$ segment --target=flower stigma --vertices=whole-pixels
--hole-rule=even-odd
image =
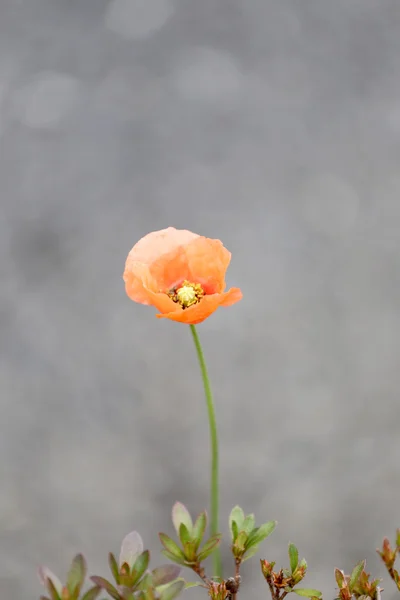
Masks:
[[[204,296],[204,291],[201,285],[197,283],[192,283],[186,280],[185,279],[180,286],[173,289],[167,294],[174,302],[179,304],[183,309],[188,308],[193,305],[198,303]]]

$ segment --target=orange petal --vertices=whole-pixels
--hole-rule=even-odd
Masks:
[[[149,305],[147,289],[157,293],[161,291],[166,292],[186,278],[189,273],[186,255],[184,250],[185,246],[199,236],[187,230],[179,230],[171,227],[160,231],[153,232],[143,237],[132,249],[127,258],[123,278],[125,282],[127,295],[134,301]]]
[[[148,292],[148,288],[151,287],[149,270],[147,266],[140,263],[131,262],[130,264],[126,266],[123,276],[126,292],[129,298],[134,301],[143,304],[151,304]]]
[[[131,262],[138,262],[149,265],[160,258],[163,255],[175,251],[178,247],[186,245],[200,236],[187,230],[178,230],[171,227],[158,231],[149,233],[138,241],[129,253],[127,260],[127,265]]]
[[[189,270],[187,257],[183,246],[178,246],[172,251],[166,254],[161,255],[158,259],[151,264],[149,268],[152,280],[150,287],[157,292],[161,291],[166,292],[178,285],[182,283],[182,281],[189,278],[190,271]]]
[[[185,250],[190,271],[190,281],[197,282],[201,284],[209,295],[222,292],[225,288],[225,274],[231,259],[231,253],[225,248],[220,240],[215,240],[199,236],[188,244]]]
[[[210,316],[220,306],[229,306],[239,301],[242,297],[242,293],[240,289],[236,288],[231,288],[228,292],[221,294],[215,294],[206,296],[198,303],[184,310],[180,308],[171,312],[155,315],[159,318],[167,318],[176,321],[188,324],[196,324],[200,323]]]
[[[221,306],[227,307],[232,305],[236,303],[241,300],[243,296],[242,292],[240,288],[230,288],[227,292],[223,294],[223,301],[221,302]]]
[[[150,290],[147,290],[148,297],[149,303],[159,310],[163,314],[171,314],[175,312],[184,312],[179,304],[175,303],[171,298],[164,293],[156,293]]]

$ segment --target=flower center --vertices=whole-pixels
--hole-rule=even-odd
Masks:
[[[174,288],[167,294],[174,302],[179,304],[183,309],[187,308],[197,303],[202,299],[204,295],[204,291],[201,285],[184,280],[181,285]]]

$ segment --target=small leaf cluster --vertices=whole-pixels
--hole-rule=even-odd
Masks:
[[[57,576],[47,567],[40,567],[38,573],[40,581],[44,586],[49,596],[41,596],[39,600],[95,600],[102,589],[96,585],[92,587],[85,593],[81,596],[81,592],[85,581],[87,570],[86,562],[82,554],[78,554],[74,558],[69,569],[65,585],[63,585]]]
[[[225,581],[210,581],[208,589],[208,594],[211,600],[225,600],[231,597],[231,595],[228,589]]]
[[[237,565],[247,560],[253,556],[258,550],[259,544],[273,532],[277,523],[276,521],[269,521],[258,527],[255,526],[255,518],[254,514],[245,515],[243,509],[236,505],[232,510],[229,517],[229,526],[231,534],[231,538],[232,544],[231,549]]]
[[[103,578],[96,576],[90,578],[93,582],[107,592],[109,596],[115,600],[173,600],[178,596],[185,586],[184,580],[178,577],[180,573],[180,569],[172,565],[167,565],[156,568],[151,571],[148,570],[150,555],[149,550],[143,550],[143,543],[139,534],[134,530],[125,537],[122,543],[120,555],[118,564],[112,552],[109,556],[109,565],[115,581],[115,586]]]
[[[395,548],[392,549],[390,542],[388,538],[384,538],[382,548],[383,550],[377,549],[378,554],[380,555],[384,563],[389,574],[395,583],[400,592],[400,574],[394,567],[396,559],[400,553],[400,527],[396,532],[396,537]]]
[[[39,577],[49,592],[50,598],[41,596],[41,600],[95,600],[101,591],[105,592],[114,600],[174,600],[181,593],[185,586],[184,580],[179,578],[180,568],[170,564],[158,567],[150,571],[148,568],[150,560],[150,554],[148,550],[143,550],[143,543],[139,534],[134,530],[125,537],[122,543],[119,562],[111,552],[109,556],[109,564],[114,580],[114,584],[102,577],[94,575],[90,579],[94,586],[87,591],[81,598],[80,594],[86,577],[86,564],[82,555],[75,556],[67,578],[67,582],[64,587],[58,578],[48,569],[44,567],[39,570]]]
[[[378,579],[370,581],[370,574],[365,571],[366,560],[363,560],[355,566],[350,575],[345,575],[343,571],[335,568],[335,577],[338,587],[339,592],[338,596],[338,600],[350,600],[353,598],[363,600],[369,598],[372,600],[380,600],[380,593],[381,591],[379,587],[380,580]]]
[[[201,512],[193,522],[192,518],[187,508],[181,502],[176,502],[172,510],[172,520],[180,543],[177,543],[164,533],[159,534],[160,540],[164,548],[162,551],[163,555],[173,562],[191,568],[205,580],[204,572],[200,564],[218,547],[221,541],[221,534],[217,534],[210,537],[200,549],[207,525],[207,516],[206,511]]]
[[[275,520],[256,527],[254,514],[245,515],[239,506],[233,507],[229,519],[229,526],[231,534],[231,549],[235,564],[235,575],[227,579],[207,578],[202,562],[214,552],[221,542],[221,534],[214,535],[203,541],[207,525],[207,513],[203,511],[193,520],[187,508],[182,503],[176,502],[172,510],[172,521],[178,537],[178,544],[163,532],[159,534],[163,547],[163,554],[174,563],[149,569],[150,553],[144,549],[141,536],[134,530],[123,539],[118,562],[113,554],[109,553],[109,564],[113,579],[113,583],[102,577],[95,575],[89,578],[93,586],[83,591],[87,572],[86,561],[80,553],[75,556],[70,567],[64,585],[48,567],[39,568],[39,577],[48,595],[42,595],[39,600],[96,600],[103,591],[114,600],[175,600],[184,589],[197,585],[205,587],[210,600],[236,600],[241,583],[240,564],[256,553],[260,543],[270,535],[276,526]],[[270,590],[271,600],[283,600],[290,592],[311,600],[322,600],[322,593],[315,589],[297,587],[307,574],[307,564],[305,559],[299,560],[299,551],[293,543],[289,543],[288,552],[290,569],[282,568],[278,571],[274,570],[275,562],[261,560],[261,570]],[[339,569],[335,569],[335,576],[338,587],[337,600],[381,600],[380,579],[370,579],[370,574],[365,571],[366,562],[362,561],[355,566],[349,576]],[[381,549],[377,551],[400,592],[400,573],[393,567],[400,552],[400,528],[396,533],[395,548],[391,547],[389,540],[385,538]],[[180,577],[181,565],[190,568],[201,578],[202,583],[187,583]]]
[[[316,589],[308,588],[297,588],[296,585],[302,581],[305,576],[307,569],[307,564],[305,559],[299,560],[299,555],[297,547],[291,542],[288,549],[290,569],[284,569],[282,568],[278,571],[274,571],[275,562],[269,562],[266,560],[261,560],[261,569],[270,589],[272,600],[282,600],[288,594],[292,592],[300,596],[316,600],[322,598],[322,593]]]

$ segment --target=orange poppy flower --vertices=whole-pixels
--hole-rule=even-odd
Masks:
[[[225,292],[225,274],[231,258],[231,254],[220,241],[206,238],[185,230],[180,230],[170,227],[163,230],[150,233],[141,239],[132,249],[127,258],[123,277],[127,294],[131,300],[143,304],[155,306],[159,312],[156,316],[188,324],[197,324],[203,321],[220,306],[229,306],[239,301],[243,297],[239,288],[232,288]]]

